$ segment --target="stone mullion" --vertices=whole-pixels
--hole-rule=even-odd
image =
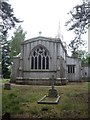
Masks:
[[[43,60],[43,56],[41,54],[41,69],[43,69],[43,66],[42,68],[43,64],[42,66]]]
[[[39,56],[41,56],[40,59],[41,59],[40,62],[41,60],[40,66],[41,68],[39,69],[42,69],[41,65],[42,66],[41,62],[42,64],[42,55]]]
[[[50,57],[48,55],[49,60],[48,64],[49,62],[49,67],[48,70],[50,67]]]
[[[37,59],[37,69],[39,69],[39,59],[38,61],[39,57],[38,59],[39,55],[38,54]]]
[[[34,62],[33,69],[35,69],[35,57],[32,58],[34,58]]]
[[[45,70],[46,68],[46,55],[45,57]]]
[[[42,57],[42,70],[43,68],[43,55]]]
[[[31,59],[31,55],[30,57],[30,62],[29,60],[30,64],[29,62],[30,66],[30,70],[31,68],[31,63],[32,65]]]
[[[38,55],[37,57],[37,70],[38,68]]]
[[[32,65],[31,61],[31,57],[30,55],[29,64],[30,70],[31,68],[31,63]]]

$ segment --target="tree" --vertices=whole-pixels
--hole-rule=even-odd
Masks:
[[[79,58],[81,61],[82,66],[85,65],[90,65],[90,54],[87,54],[89,53],[84,50],[77,50],[76,55],[75,53],[75,57]]]
[[[90,55],[89,53],[86,57],[86,63],[89,67],[90,65]]]
[[[4,78],[8,78],[10,74],[9,70],[8,66],[9,68],[10,62],[10,58],[9,51],[10,53],[9,49],[10,51],[9,47],[9,44],[7,40],[7,38],[8,30],[15,27],[16,26],[16,22],[17,23],[23,22],[21,21],[14,16],[13,8],[11,6],[8,2],[7,0],[0,0],[0,46],[1,46],[0,50],[2,53],[2,59],[1,63],[2,69],[2,74]]]
[[[14,16],[13,7],[12,9],[11,5],[7,2],[0,1],[1,6],[0,7],[0,17],[1,23],[0,24],[2,36],[3,34],[4,36],[7,35],[8,30],[12,28],[13,27],[15,27],[16,23],[19,23],[23,21],[21,21]]]
[[[77,5],[68,13],[71,15],[71,19],[67,21],[65,25],[70,27],[69,28],[68,30],[70,31],[74,31],[75,35],[75,38],[72,40],[71,41],[69,45],[72,50],[72,53],[75,54],[75,53],[78,49],[80,46],[85,44],[85,42],[82,38],[82,34],[85,34],[87,31],[87,29],[90,25],[90,4],[89,0],[82,0],[82,1],[81,5]]]
[[[2,47],[2,72],[3,78],[9,78],[10,76],[10,72],[9,68],[11,64],[10,58],[11,60],[10,55],[10,51],[9,42],[8,42],[6,37],[3,38]]]
[[[19,26],[14,33],[14,37],[13,35],[12,38],[10,42],[11,50],[11,57],[12,59],[14,55],[15,56],[21,52],[21,44],[25,39],[26,32],[24,32],[21,26]]]
[[[75,57],[76,57],[80,59],[81,59],[81,63],[82,65],[87,64],[87,60],[86,59],[88,54],[89,53],[84,50],[77,50],[75,54],[74,53]]]

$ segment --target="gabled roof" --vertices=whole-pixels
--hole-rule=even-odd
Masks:
[[[57,42],[61,42],[62,41],[58,38],[53,38],[49,37],[37,36],[39,37],[35,37],[24,41],[22,44],[26,44],[30,42],[30,43],[36,41],[40,40],[45,41]]]
[[[66,51],[65,47],[63,45],[62,40],[61,42],[60,38],[55,38],[47,37],[39,36],[37,37],[36,37],[26,40],[22,43],[22,45],[30,43],[37,41],[41,41],[39,40],[44,41],[45,41],[57,43],[61,43],[62,46],[65,51]]]

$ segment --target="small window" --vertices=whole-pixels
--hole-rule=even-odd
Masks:
[[[68,73],[75,73],[75,65],[68,65]]]

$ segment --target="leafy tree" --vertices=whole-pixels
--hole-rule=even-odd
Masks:
[[[9,44],[7,40],[7,38],[8,30],[15,27],[16,26],[16,22],[17,23],[23,22],[21,21],[14,16],[13,8],[11,6],[8,2],[7,0],[0,0],[0,46],[1,46],[0,50],[2,53],[2,59],[1,63],[2,69],[2,73],[4,78],[8,78],[10,74],[9,69],[10,68],[8,68],[10,64],[10,60],[9,60],[10,58],[9,51],[10,53],[9,49],[10,51],[9,46]]]
[[[8,2],[0,1],[0,5],[1,3],[0,8],[0,21],[1,19],[0,27],[2,28],[1,31],[1,32],[4,36],[7,35],[8,30],[12,28],[13,27],[15,27],[16,23],[19,23],[23,21],[21,21],[14,16],[13,8],[11,6]]]
[[[66,26],[69,26],[69,29],[67,30],[72,31],[75,33],[75,38],[72,40],[71,41],[69,45],[69,46],[72,50],[72,53],[75,54],[75,53],[81,45],[85,45],[85,42],[82,38],[82,34],[85,34],[87,31],[87,29],[90,25],[90,1],[88,0],[82,0],[82,1],[81,5],[77,5],[68,13],[71,15],[71,19],[66,22]]]
[[[86,61],[88,54],[89,53],[84,50],[77,50],[75,54],[74,53],[74,57],[76,57],[80,59],[81,59],[81,63],[82,65],[87,64],[87,59]]]
[[[75,54],[74,53],[74,57],[78,57],[77,58],[81,59],[81,64],[84,65],[90,65],[90,54],[84,50],[77,50]]]
[[[89,53],[86,57],[86,64],[90,66],[90,55]]]
[[[15,56],[21,52],[21,44],[24,40],[25,38],[26,32],[24,32],[21,26],[19,26],[14,33],[14,37],[13,35],[12,38],[10,42],[11,50],[11,59],[14,55]]]

